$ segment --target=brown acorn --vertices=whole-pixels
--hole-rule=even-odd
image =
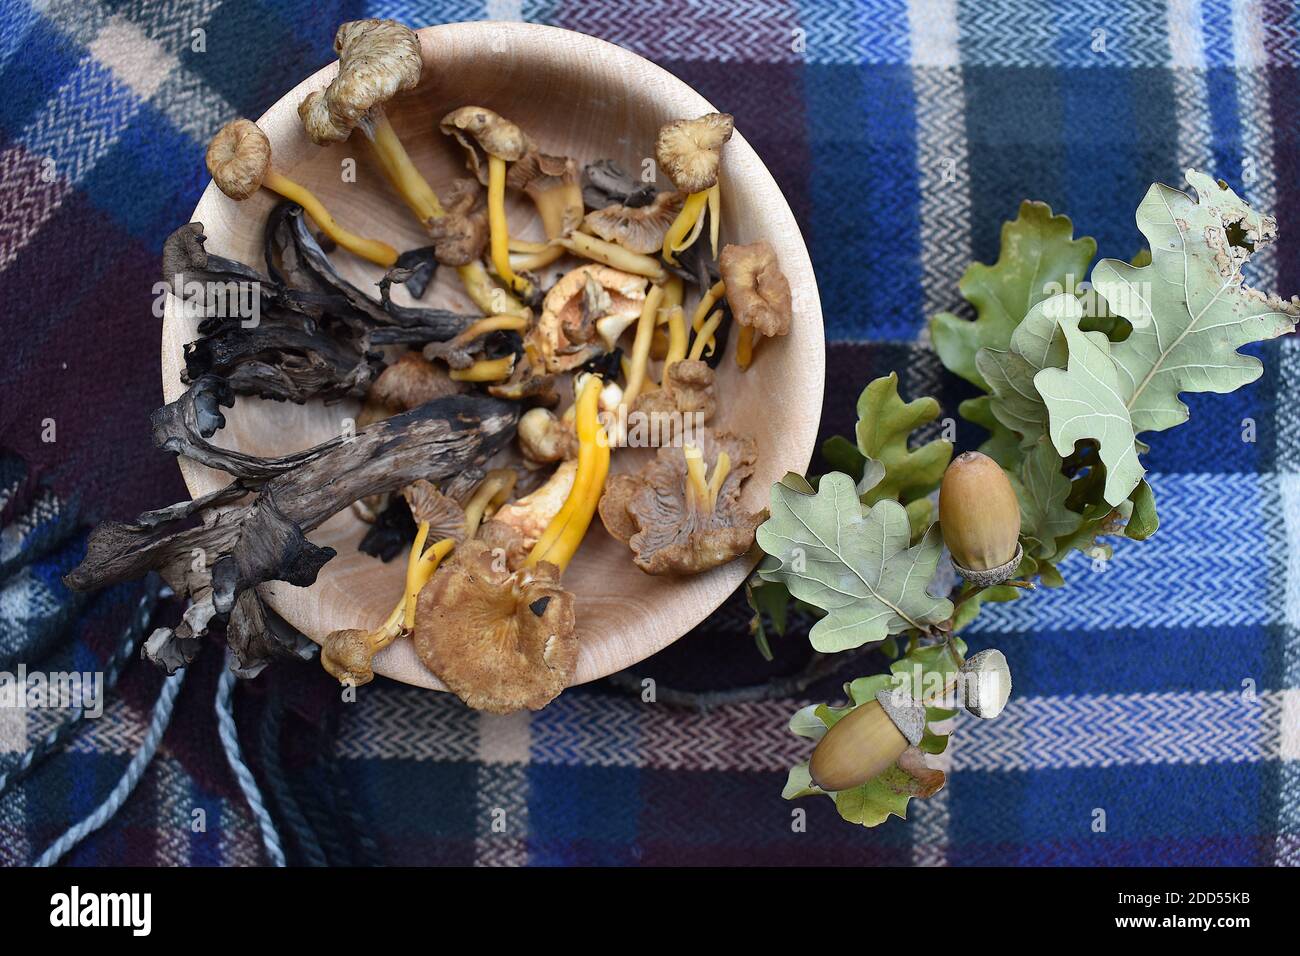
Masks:
[[[1014,575],[1022,554],[1018,541],[1020,530],[1020,513],[1017,497],[1005,473],[997,463],[979,452],[965,452],[955,458],[944,473],[939,496],[939,517],[942,534],[958,572],[978,586],[990,586],[1004,582]]]
[[[925,709],[909,697],[882,691],[875,700],[864,703],[842,718],[827,732],[814,750],[809,763],[809,772],[813,782],[823,791],[832,792],[851,789],[865,783],[891,767],[909,746],[919,743],[925,727]]]

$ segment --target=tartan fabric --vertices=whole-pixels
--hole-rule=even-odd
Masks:
[[[941,371],[923,341],[927,314],[960,305],[955,286],[968,261],[995,259],[999,226],[1024,198],[1044,199],[1097,239],[1102,255],[1128,257],[1141,243],[1132,214],[1150,181],[1180,185],[1187,165],[1214,171],[1281,222],[1281,242],[1255,262],[1254,284],[1290,294],[1300,283],[1298,11],[1291,3],[1216,0],[672,2],[377,2],[0,0],[0,282],[7,309],[0,327],[0,444],[9,450],[0,548],[0,658],[104,665],[144,592],[122,587],[79,604],[56,581],[81,548],[83,521],[128,516],[183,496],[175,463],[150,448],[146,415],[158,404],[157,323],[148,313],[161,241],[191,210],[206,181],[200,157],[208,136],[234,114],[254,116],[327,59],[336,23],[365,15],[393,16],[413,26],[464,19],[527,19],[590,32],[649,56],[729,111],[780,182],[803,228],[819,278],[830,348],[824,434],[849,433],[856,391],[873,376],[899,369],[904,395],[936,394],[949,417],[968,392]],[[1124,542],[1103,574],[1078,555],[1062,568],[1070,587],[985,610],[968,637],[974,650],[995,643],[1009,655],[1017,686],[998,721],[961,720],[945,756],[946,789],[870,832],[839,821],[828,801],[782,802],[784,771],[804,750],[784,724],[805,698],[720,707],[705,715],[641,701],[605,684],[570,691],[542,713],[502,718],[468,712],[453,699],[378,680],[345,705],[315,665],[270,673],[238,689],[234,705],[244,751],[281,829],[291,862],[426,864],[1300,864],[1300,427],[1296,415],[1300,352],[1293,337],[1252,350],[1266,361],[1263,379],[1231,396],[1189,395],[1193,424],[1156,437],[1148,461],[1164,524],[1149,543]],[[217,746],[212,706],[220,655],[211,647],[192,669],[160,755],[118,817],[71,855],[74,864],[256,864],[264,861],[256,828]],[[139,742],[161,680],[133,661],[106,711],[0,801],[0,862],[24,864],[104,797]],[[712,690],[797,671],[808,651],[799,634],[778,641],[772,665],[757,658],[739,600],[636,672],[670,685]],[[0,773],[48,728],[49,714],[0,715]],[[882,666],[870,657],[847,665],[839,680]],[[959,444],[976,445],[978,430],[959,422]],[[806,832],[791,827],[794,807],[807,809]],[[835,695],[833,678],[806,697]]]

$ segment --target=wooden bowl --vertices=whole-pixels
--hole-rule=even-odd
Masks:
[[[438,191],[465,172],[461,148],[436,130],[439,119],[453,108],[471,104],[489,107],[522,125],[546,152],[571,156],[583,163],[610,156],[632,172],[652,155],[657,130],[664,122],[717,109],[674,76],[628,50],[576,32],[522,23],[482,22],[430,27],[419,31],[424,65],[421,86],[386,109],[413,160]],[[821,410],[824,374],[824,341],[819,300],[811,264],[792,212],[766,167],[738,130],[723,151],[723,242],[771,241],[792,287],[795,319],[790,336],[762,344],[748,373],[740,374],[730,353],[719,367],[718,391],[725,398],[713,425],[754,436],[761,452],[755,473],[745,486],[743,503],[753,511],[765,507],[769,486],[789,471],[804,472],[813,450]],[[574,683],[590,681],[629,666],[662,649],[700,622],[740,585],[754,564],[752,555],[693,578],[647,576],[633,565],[629,548],[607,535],[597,519],[564,580],[577,597],[581,650]],[[312,144],[300,125],[296,106],[311,91],[325,88],[337,71],[337,61],[301,83],[256,120],[272,144],[274,168],[313,190],[342,225],[405,249],[428,244],[424,233],[384,180],[361,136],[325,149]],[[365,526],[347,510],[314,531],[311,539],[338,551],[309,589],[274,582],[261,586],[262,595],[288,622],[319,643],[334,628],[377,626],[400,596],[405,561],[383,563],[356,550]],[[291,405],[241,396],[213,441],[255,455],[281,455],[332,438],[360,408],[354,403]],[[238,204],[210,184],[191,216],[204,227],[208,250],[262,267],[262,226],[277,198],[265,190]],[[183,345],[197,337],[196,320],[185,318],[173,299],[166,308],[162,339],[162,376],[166,402],[182,394]],[[375,672],[412,684],[441,689],[440,681],[421,664],[409,640],[399,640],[375,658]],[[444,269],[420,304],[475,311],[458,287],[453,270]],[[195,498],[226,484],[228,476],[180,458],[184,481]],[[344,276],[371,290],[383,271],[340,250],[331,256]],[[515,198],[509,210],[513,236],[542,239],[532,204]],[[615,452],[615,471],[636,466],[648,451]],[[355,182],[342,173],[355,160]]]

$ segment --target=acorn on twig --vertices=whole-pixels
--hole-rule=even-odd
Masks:
[[[942,535],[951,554],[954,567],[960,575],[977,587],[989,587],[1003,583],[1015,575],[1023,554],[1019,541],[1020,515],[1018,500],[1007,476],[996,462],[979,452],[965,452],[955,458],[945,472],[939,492],[939,518]]]
[[[876,700],[860,705],[830,728],[814,750],[809,763],[811,780],[823,791],[834,792],[851,789],[869,781],[892,766],[909,746],[918,746],[925,731],[926,709],[906,693],[885,690],[878,693]]]

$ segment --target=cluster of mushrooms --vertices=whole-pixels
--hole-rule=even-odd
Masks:
[[[365,137],[385,177],[430,237],[429,246],[400,253],[382,239],[359,236],[339,224],[310,192],[273,168],[269,141],[255,124],[242,118],[225,125],[208,146],[207,165],[218,187],[237,202],[265,187],[284,197],[266,225],[266,272],[204,251],[201,224],[188,224],[169,240],[164,269],[217,279],[257,276],[265,319],[255,331],[219,317],[205,319],[186,355],[187,395],[154,415],[158,444],[230,473],[235,481],[224,494],[157,512],[102,536],[69,583],[92,587],[124,576],[109,549],[148,551],[132,568],[155,568],[204,609],[199,618],[151,638],[151,656],[165,664],[186,660],[209,620],[227,617],[236,632],[270,615],[252,590],[264,579],[310,582],[328,554],[303,562],[306,530],[347,507],[372,526],[361,546],[384,559],[406,552],[406,574],[390,614],[372,628],[333,631],[324,641],[321,662],[341,682],[357,685],[373,679],[373,655],[399,638],[410,637],[423,663],[468,705],[497,713],[544,706],[571,682],[578,655],[575,601],[562,579],[596,515],[647,574],[695,574],[737,558],[751,548],[761,515],[741,509],[739,493],[757,458],[754,440],[708,427],[717,407],[715,373],[734,325],[736,363],[747,370],[762,339],[787,334],[792,320],[790,289],[768,242],[720,246],[722,152],[732,133],[732,117],[718,113],[668,123],[660,129],[654,155],[675,189],[633,180],[615,162],[551,155],[526,131],[490,109],[470,104],[446,114],[438,127],[464,155],[469,174],[436,193],[409,157],[385,112],[395,96],[418,87],[422,62],[416,33],[391,20],[346,22],[336,33],[339,73],[326,89],[309,94],[298,107],[304,130],[317,145]],[[283,459],[256,459],[208,443],[235,393],[291,401],[361,399],[356,434]],[[452,267],[479,316],[396,304],[389,293],[399,283],[418,299],[443,266]],[[178,566],[195,529],[168,530],[167,547],[156,548],[163,526],[198,513],[221,557],[204,578]],[[628,422],[655,419],[658,450],[637,470],[610,474],[614,450],[630,442]],[[328,260],[336,248],[387,269],[376,298],[340,277]],[[525,241],[509,235],[505,203],[509,190],[527,195],[537,210],[545,241]],[[292,492],[318,498],[309,520],[285,503]],[[266,512],[277,512],[275,535],[248,538]],[[219,570],[228,558],[240,573]]]

